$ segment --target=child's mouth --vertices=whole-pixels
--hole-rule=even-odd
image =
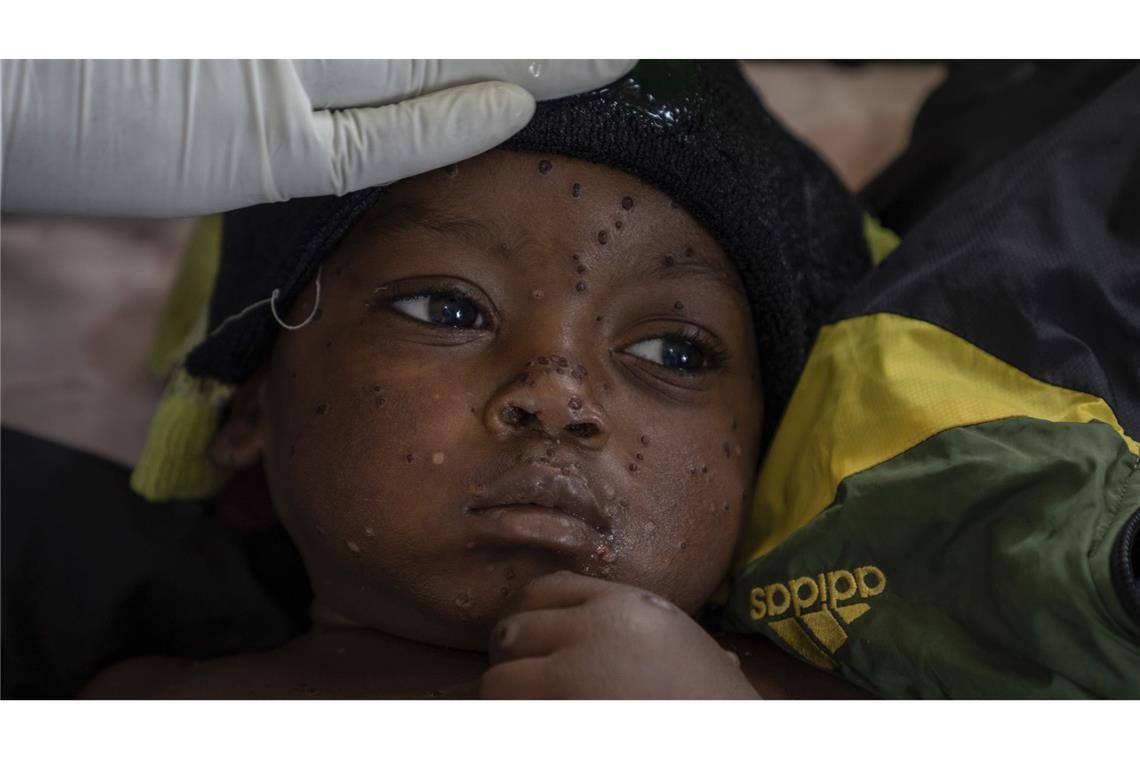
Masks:
[[[532,465],[509,471],[488,486],[476,500],[465,508],[465,514],[482,519],[471,521],[470,526],[485,539],[495,542],[537,544],[557,551],[576,552],[583,549],[593,549],[601,542],[611,540],[609,519],[599,510],[596,498],[583,477],[576,474],[567,474],[561,469],[539,465]]]
[[[470,514],[483,518],[472,524],[472,528],[479,534],[480,538],[492,544],[528,544],[563,552],[576,554],[582,551],[592,550],[603,541],[603,536],[584,522],[559,510],[531,504],[503,505],[470,511]]]

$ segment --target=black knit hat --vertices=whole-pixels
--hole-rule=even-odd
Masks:
[[[734,62],[645,62],[617,83],[593,92],[540,104],[531,123],[501,147],[513,150],[562,155],[612,167],[644,180],[683,207],[717,240],[739,271],[753,311],[764,390],[766,444],[784,410],[822,320],[870,264],[857,205],[832,172],[770,116]],[[300,199],[230,212],[224,220],[222,259],[210,307],[209,330],[279,288],[278,313],[284,313],[362,213],[376,202],[384,188],[371,188],[343,196]],[[254,310],[212,334],[189,355],[186,369],[192,375],[238,385],[264,363],[279,328],[268,308]]]

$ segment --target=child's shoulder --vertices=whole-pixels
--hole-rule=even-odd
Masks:
[[[80,692],[79,697],[86,699],[116,699],[159,698],[166,685],[174,681],[190,663],[189,661],[165,657],[150,656],[135,658],[118,663],[101,671]]]
[[[233,699],[396,698],[476,696],[478,680],[486,666],[485,655],[405,642],[364,630],[313,633],[294,639],[278,649],[201,661],[159,657],[136,658],[117,664],[100,673],[80,694],[86,699]]]
[[[97,675],[81,692],[80,697],[91,699],[220,699],[288,697],[284,675],[274,664],[285,665],[272,653],[248,654],[201,661],[156,656],[133,658],[109,667]],[[300,692],[295,696],[307,696]]]

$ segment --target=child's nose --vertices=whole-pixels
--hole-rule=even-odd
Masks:
[[[508,380],[489,401],[484,412],[484,420],[488,429],[498,437],[503,438],[519,435],[536,435],[594,449],[603,448],[609,437],[609,426],[602,408],[594,401],[589,382],[576,371],[568,371],[555,365],[543,365],[535,363],[528,370]]]

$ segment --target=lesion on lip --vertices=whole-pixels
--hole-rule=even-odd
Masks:
[[[584,523],[607,540],[612,540],[612,534],[604,527],[592,523],[584,518],[566,511],[556,506],[550,506],[529,502],[499,504],[475,506],[466,506],[464,512],[469,515],[474,514],[481,514],[498,509],[506,509],[523,508],[538,509],[561,515],[566,527],[570,527],[572,520]]]

